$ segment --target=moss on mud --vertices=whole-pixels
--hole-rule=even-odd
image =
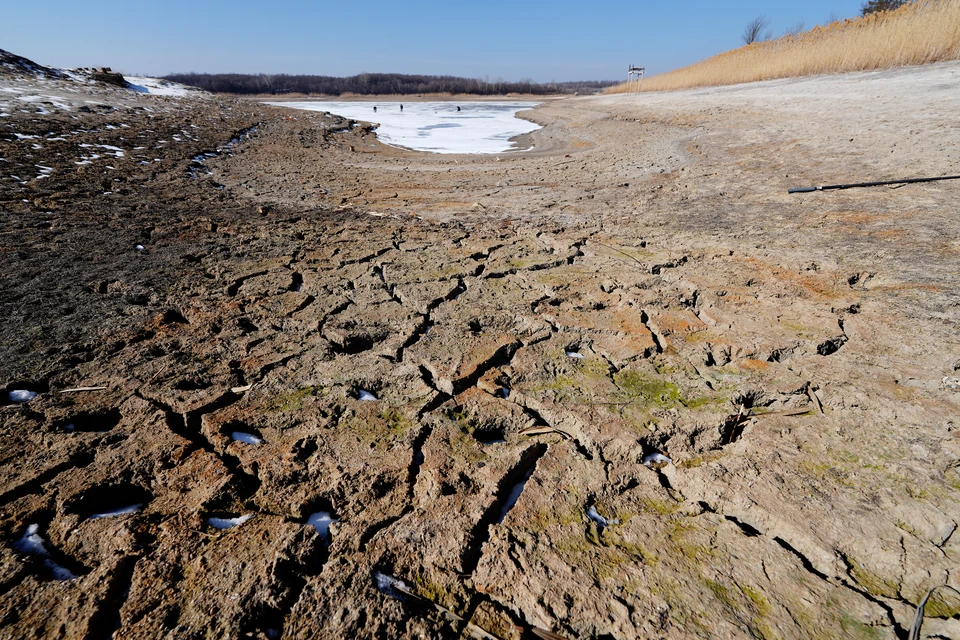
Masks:
[[[849,574],[859,584],[872,595],[882,597],[893,599],[898,599],[900,596],[900,590],[898,582],[883,577],[867,569],[855,559],[848,555],[844,554],[843,559],[847,565]]]
[[[291,391],[279,393],[273,397],[266,407],[267,411],[280,412],[288,412],[300,409],[303,405],[306,399],[316,394],[318,387],[311,386],[296,389]]]
[[[663,407],[672,407],[682,404],[682,398],[679,387],[662,379],[651,377],[632,370],[624,370],[614,375],[614,383],[629,397],[640,398],[647,404],[652,404]]]

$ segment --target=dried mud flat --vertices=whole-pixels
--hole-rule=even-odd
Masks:
[[[166,98],[60,80],[3,75],[0,96],[0,384],[38,397],[0,409],[4,442],[0,472],[0,637],[112,638],[526,638],[548,630],[567,638],[904,638],[920,599],[934,585],[960,586],[960,450],[958,182],[787,196],[787,187],[960,172],[960,65],[951,65],[668,94],[567,99],[536,109],[535,152],[494,156],[429,156],[381,146],[367,127],[327,116],[208,97]],[[960,638],[960,602],[944,593],[927,605],[926,637]],[[306,520],[319,511],[337,520],[323,537]],[[253,516],[220,530],[209,519]],[[670,457],[668,464],[643,464],[656,451]],[[135,512],[92,518],[137,504]]]

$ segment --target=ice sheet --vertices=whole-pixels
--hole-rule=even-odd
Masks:
[[[120,516],[139,512],[142,508],[144,504],[139,503],[109,511],[91,515],[89,519],[100,519]]]
[[[314,526],[318,534],[322,538],[326,538],[328,535],[330,525],[339,521],[333,517],[332,513],[324,511],[320,511],[309,516],[306,524]]]
[[[253,514],[247,514],[245,515],[233,518],[228,518],[210,517],[207,521],[209,525],[221,530],[235,527],[243,524],[253,518]]]
[[[24,403],[36,398],[38,394],[36,392],[28,390],[12,390],[8,392],[8,398],[10,402],[17,403]]]
[[[404,103],[402,112],[399,102],[312,102],[272,102],[268,104],[298,109],[329,112],[343,117],[377,124],[376,135],[381,142],[420,151],[439,153],[500,153],[515,148],[510,138],[539,129],[539,125],[514,117],[518,111],[533,108],[538,102],[418,102]]]
[[[258,445],[263,443],[262,439],[253,434],[237,431],[231,433],[231,439],[250,445]]]

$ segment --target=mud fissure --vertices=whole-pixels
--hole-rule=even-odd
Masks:
[[[520,455],[518,462],[500,480],[492,502],[474,527],[469,538],[470,542],[465,548],[461,557],[462,574],[472,574],[478,565],[482,554],[482,547],[489,539],[489,528],[498,522],[502,522],[509,511],[519,499],[526,482],[534,473],[537,463],[548,450],[547,444],[536,444],[525,449]]]

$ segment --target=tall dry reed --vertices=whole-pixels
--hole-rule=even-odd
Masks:
[[[918,0],[894,10],[836,22],[801,33],[752,44],[729,51],[680,69],[645,79],[642,85],[642,91],[656,91],[732,84],[781,78],[841,72],[869,70],[960,59],[960,0]],[[607,89],[606,93],[626,93],[635,89],[636,84],[624,83]]]

